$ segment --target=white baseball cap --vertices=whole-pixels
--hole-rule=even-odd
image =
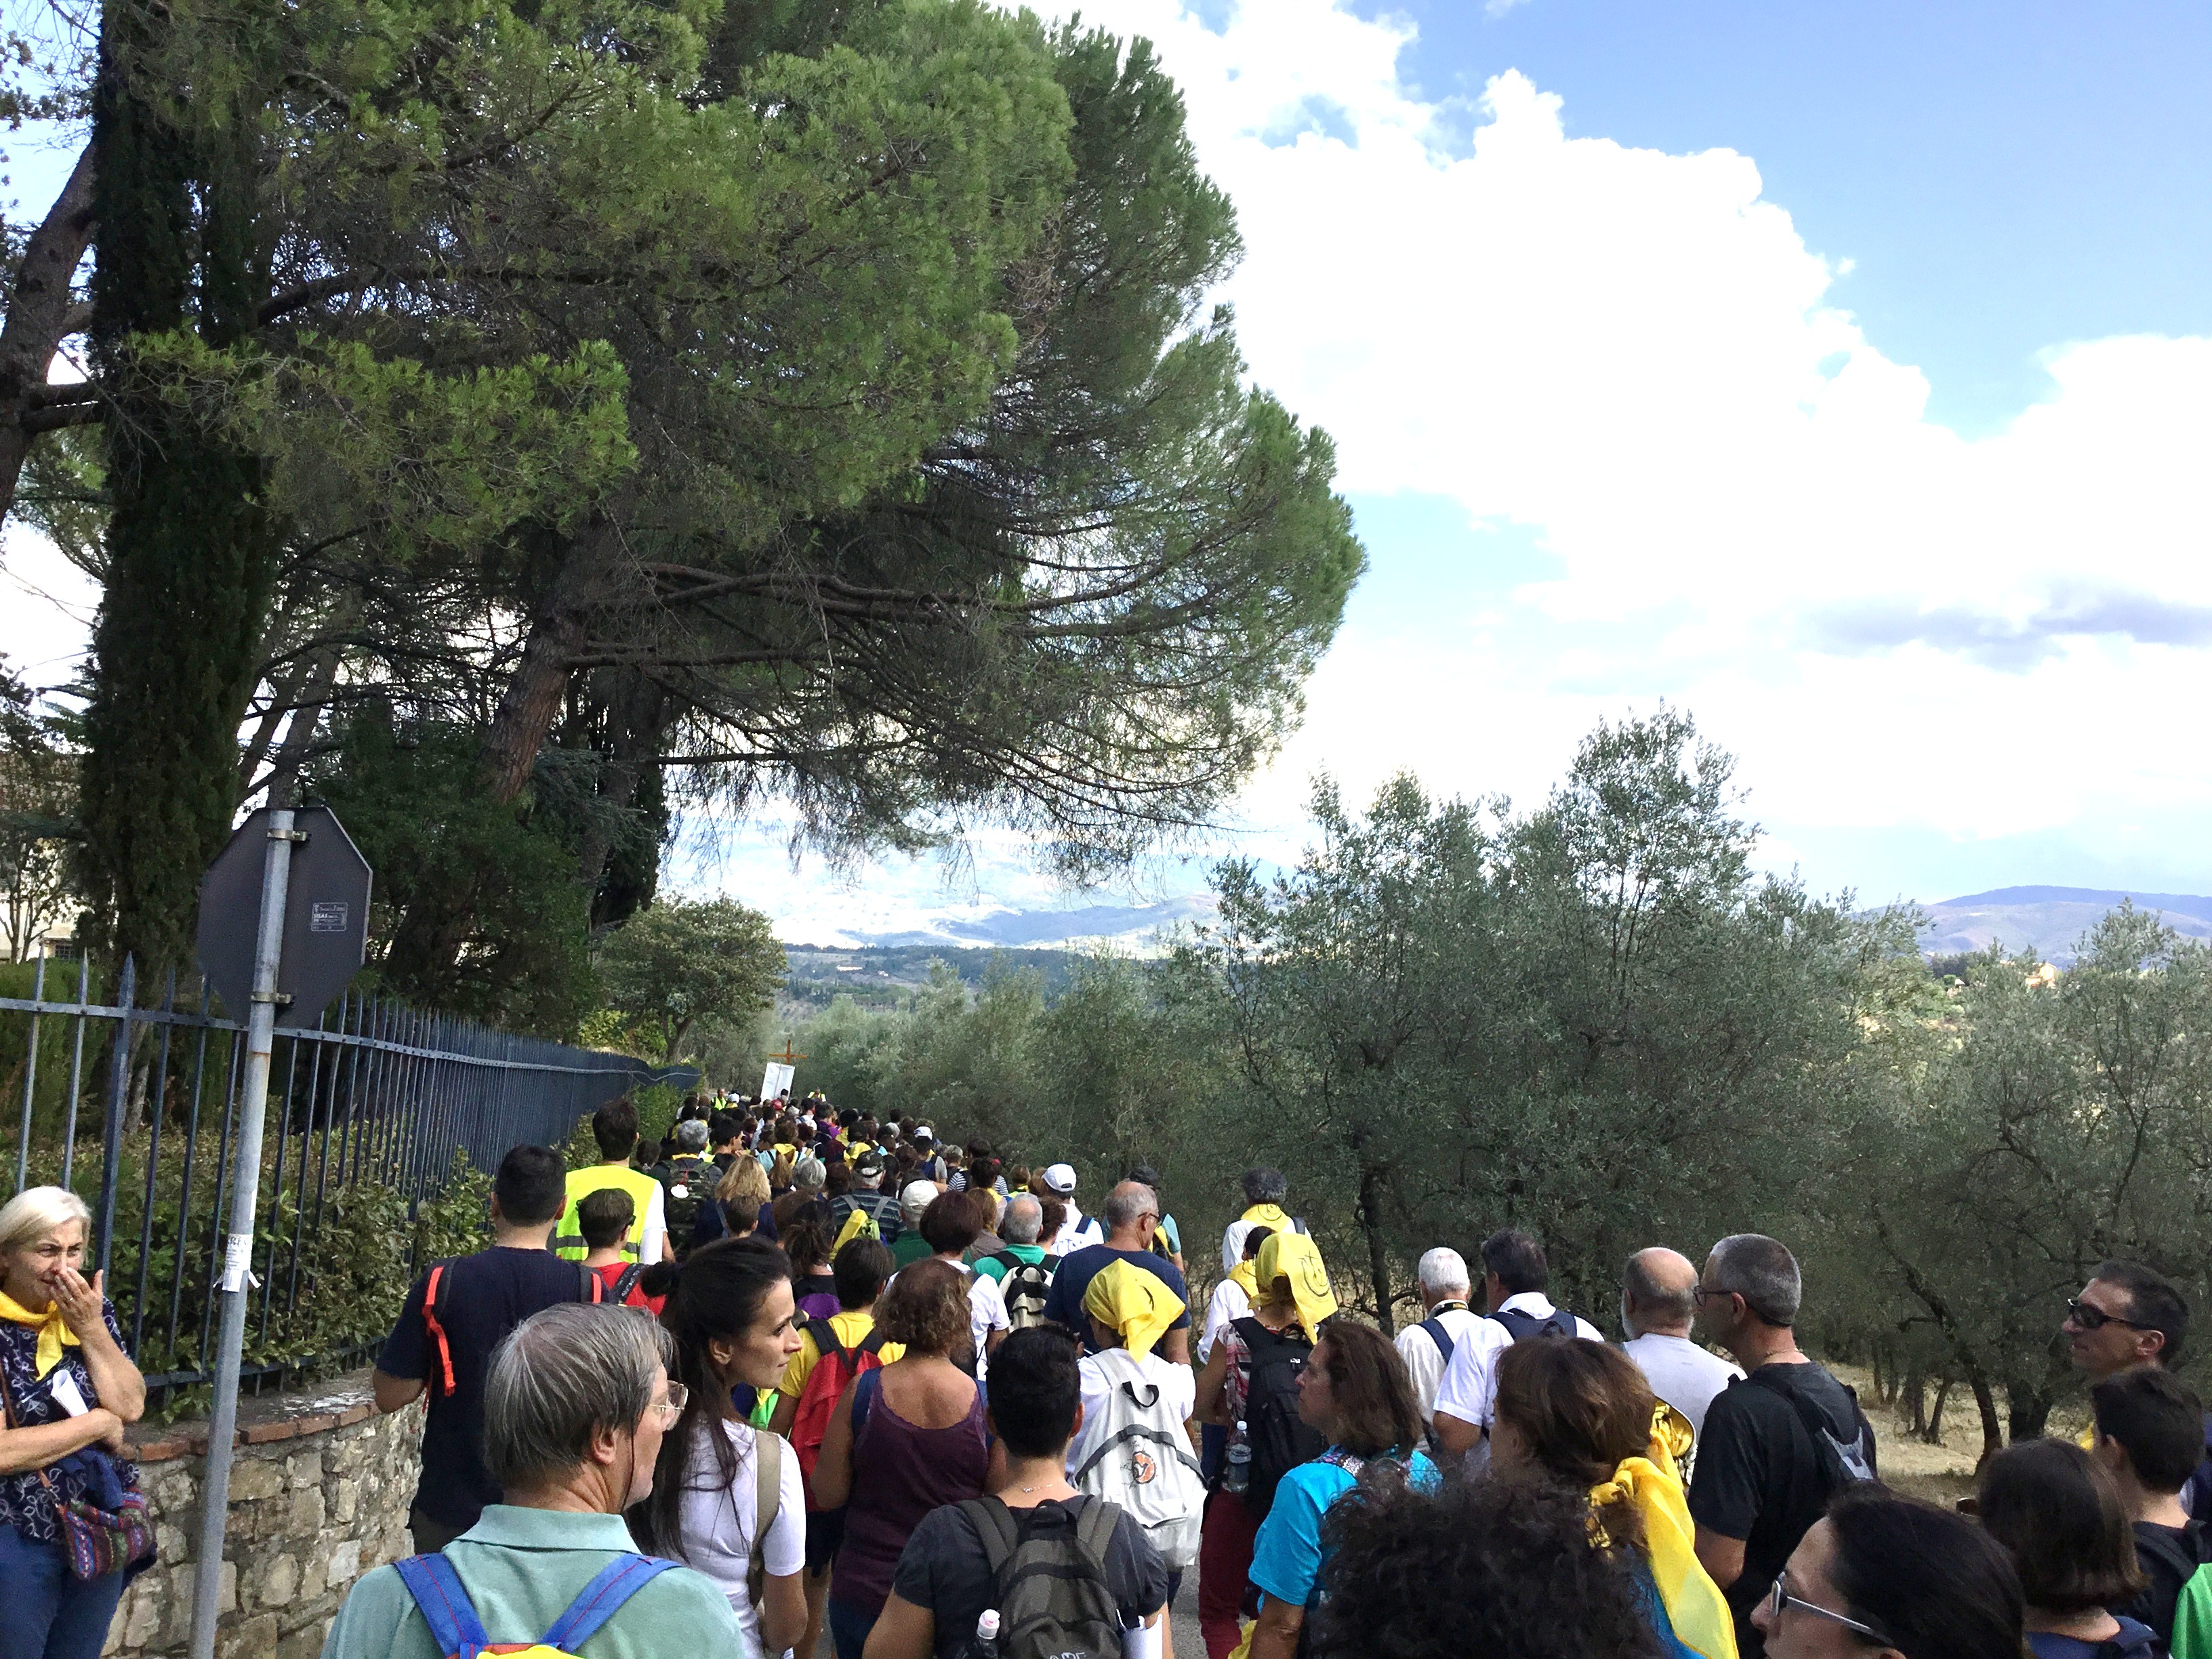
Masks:
[[[902,1209],[917,1214],[927,1208],[939,1194],[936,1183],[925,1178],[910,1182],[901,1192],[900,1201]]]
[[[1055,1194],[1064,1197],[1073,1194],[1077,1185],[1077,1175],[1072,1165],[1066,1163],[1056,1163],[1045,1167],[1042,1177],[1046,1186]]]

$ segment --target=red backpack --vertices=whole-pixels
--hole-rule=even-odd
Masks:
[[[881,1368],[880,1350],[885,1340],[880,1328],[873,1328],[860,1344],[849,1349],[841,1345],[829,1321],[809,1317],[802,1328],[814,1339],[819,1357],[804,1383],[788,1437],[798,1455],[806,1487],[808,1508],[815,1508],[811,1484],[834,1408],[847,1386],[863,1372]]]

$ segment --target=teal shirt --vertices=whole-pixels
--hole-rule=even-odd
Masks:
[[[447,1555],[493,1643],[533,1643],[550,1627],[601,1569],[617,1553],[638,1553],[621,1516],[528,1509],[497,1504],[485,1508],[477,1525],[446,1547]],[[738,1656],[752,1650],[722,1590],[702,1573],[680,1567],[653,1577],[580,1648],[578,1659],[648,1659],[674,1654]],[[364,1576],[350,1591],[330,1628],[321,1659],[443,1659],[412,1597],[393,1567],[386,1565]]]
[[[1009,1244],[1004,1248],[1024,1262],[1032,1266],[1041,1264],[1046,1256],[1042,1246],[1033,1245]],[[996,1280],[1002,1279],[1007,1270],[1006,1265],[994,1255],[980,1259],[975,1265],[977,1272]]]

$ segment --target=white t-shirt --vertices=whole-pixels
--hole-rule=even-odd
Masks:
[[[1418,1407],[1424,1424],[1431,1418],[1445,1365],[1443,1356],[1430,1332],[1416,1322],[1398,1332],[1395,1343],[1405,1363],[1416,1394]],[[1486,1322],[1463,1305],[1425,1316],[1437,1319],[1452,1341],[1455,1349],[1468,1340],[1472,1327]]]
[[[1096,1449],[1108,1422],[1108,1404],[1115,1380],[1098,1355],[1085,1355],[1079,1363],[1083,1424],[1068,1449],[1066,1467],[1071,1479]],[[1168,1361],[1156,1350],[1135,1363],[1148,1383],[1160,1389],[1162,1401],[1177,1418],[1187,1422],[1195,1409],[1196,1373],[1190,1366]]]
[[[1710,1403],[1731,1381],[1744,1375],[1738,1366],[1713,1354],[1694,1341],[1681,1336],[1652,1334],[1638,1337],[1621,1345],[1621,1351],[1637,1364],[1656,1396],[1681,1413],[1700,1435]]]
[[[1443,1413],[1487,1430],[1493,1417],[1498,1357],[1513,1343],[1512,1335],[1500,1322],[1486,1316],[1474,1319],[1466,1338],[1457,1340],[1452,1359],[1445,1368],[1431,1407],[1431,1413]],[[1507,1297],[1500,1305],[1500,1311],[1524,1312],[1540,1319],[1549,1318],[1557,1310],[1541,1292],[1522,1292]],[[1588,1340],[1602,1341],[1601,1333],[1585,1321],[1576,1319],[1577,1335]]]
[[[1070,1197],[1065,1200],[1066,1216],[1061,1229],[1046,1246],[1048,1255],[1063,1257],[1088,1244],[1103,1242],[1103,1232],[1097,1218],[1085,1217],[1073,1199]]]
[[[681,1504],[680,1519],[688,1565],[712,1577],[724,1592],[746,1639],[741,1659],[764,1659],[757,1613],[749,1601],[747,1583],[752,1540],[757,1528],[756,1433],[763,1433],[742,1424],[723,1421],[720,1425],[738,1454],[735,1477],[725,1486],[712,1444],[702,1439],[695,1451]],[[769,1577],[787,1577],[803,1571],[805,1557],[805,1493],[797,1453],[787,1442],[781,1445],[780,1503],[765,1539],[764,1565]]]
[[[975,1345],[978,1381],[988,1376],[988,1342],[991,1331],[1010,1329],[1010,1319],[1000,1281],[962,1263],[962,1271],[969,1276],[971,1316],[971,1334]]]
[[[1249,1298],[1241,1285],[1233,1279],[1224,1279],[1217,1285],[1210,1297],[1197,1347],[1197,1358],[1202,1365],[1209,1358],[1214,1344],[1235,1320],[1248,1316],[1250,1310]]]
[[[660,1261],[667,1253],[665,1246],[665,1226],[663,1186],[656,1180],[647,1200],[645,1217],[639,1233],[638,1260],[641,1266],[650,1266]]]

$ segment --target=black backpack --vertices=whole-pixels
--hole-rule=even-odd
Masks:
[[[1047,1255],[1038,1263],[1029,1263],[1010,1249],[988,1258],[1005,1267],[1000,1283],[1007,1310],[1010,1330],[1020,1330],[1044,1323],[1043,1311],[1060,1258]]]
[[[721,1176],[709,1158],[688,1153],[670,1161],[655,1172],[664,1185],[664,1217],[670,1254],[680,1256],[688,1252],[696,1219],[702,1206],[712,1198]]]
[[[1814,1446],[1828,1491],[1832,1494],[1854,1485],[1875,1480],[1877,1477],[1873,1431],[1857,1405],[1856,1392],[1846,1384],[1838,1383],[1850,1399],[1856,1428],[1850,1440],[1839,1439],[1833,1431],[1826,1411],[1807,1394],[1777,1375],[1777,1371],[1813,1368],[1762,1366],[1740,1379],[1741,1384],[1760,1387],[1790,1402]]]
[[[1115,1504],[1095,1498],[1048,1502],[1016,1512],[994,1496],[960,1503],[982,1540],[1001,1621],[995,1650],[1000,1659],[1121,1659],[1123,1635],[1116,1601],[1106,1581],[1106,1558],[1121,1512]]]
[[[1246,1440],[1251,1453],[1244,1504],[1255,1522],[1266,1516],[1282,1477],[1292,1468],[1322,1455],[1328,1449],[1325,1437],[1299,1419],[1297,1380],[1314,1346],[1303,1336],[1271,1332],[1257,1320],[1246,1316],[1232,1323],[1251,1357],[1243,1411]]]
[[[1566,1310],[1555,1308],[1551,1316],[1540,1317],[1521,1310],[1498,1310],[1485,1316],[1505,1328],[1516,1344],[1539,1337],[1562,1337],[1571,1339],[1577,1335],[1577,1322],[1575,1316]]]

